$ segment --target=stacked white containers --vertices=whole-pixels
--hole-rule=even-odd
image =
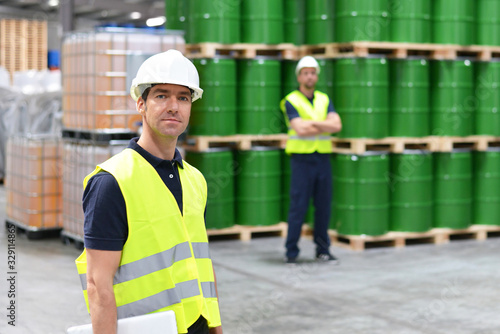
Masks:
[[[175,31],[153,31],[144,29],[104,28],[89,32],[77,32],[68,34],[63,41],[62,52],[63,96],[63,136],[64,140],[63,161],[63,236],[80,244],[83,239],[82,183],[85,176],[93,171],[96,165],[106,160],[126,147],[129,139],[137,135],[142,119],[136,110],[135,103],[129,94],[130,84],[140,65],[146,58],[154,54],[172,49],[185,52],[185,42],[181,32]]]

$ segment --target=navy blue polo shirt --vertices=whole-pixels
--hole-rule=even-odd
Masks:
[[[286,101],[285,105],[286,111],[289,121],[300,116],[298,112],[294,106],[288,101]],[[336,112],[333,104],[330,98],[329,100],[328,113],[332,112]],[[311,103],[313,105],[314,96],[313,98],[308,98],[308,97],[304,95]]]
[[[116,179],[107,172],[103,171],[90,178],[83,194],[84,226],[84,243],[86,248],[101,250],[121,251],[128,236],[128,227],[125,201]],[[141,147],[137,142],[138,138],[133,138],[127,147],[133,149],[138,153],[153,166],[176,200],[181,213],[183,208],[182,197],[182,188],[177,167],[183,168],[182,157],[176,148],[173,160],[164,160],[152,155]]]

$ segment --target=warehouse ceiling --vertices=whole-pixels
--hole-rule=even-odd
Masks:
[[[145,25],[147,19],[165,15],[165,0],[73,0],[75,19],[83,19],[96,21],[104,23],[113,22],[120,24],[128,23],[132,23],[138,26]],[[5,0],[0,2],[0,13],[6,14],[33,15],[37,15],[56,16],[61,2],[66,0]]]

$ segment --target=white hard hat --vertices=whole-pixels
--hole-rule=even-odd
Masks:
[[[183,55],[180,51],[171,49],[165,52],[154,55],[145,60],[139,69],[135,78],[133,79],[130,90],[130,94],[136,102],[145,90],[155,84],[174,84],[188,87],[193,91],[192,96],[192,102],[202,97],[203,91],[199,86],[199,75],[193,63]]]
[[[317,75],[318,74],[320,73],[320,68],[319,64],[316,60],[316,59],[311,56],[304,56],[304,57],[300,59],[296,67],[295,73],[297,77],[298,76],[302,68],[309,68],[307,67],[316,68]]]

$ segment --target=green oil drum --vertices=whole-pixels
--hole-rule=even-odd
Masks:
[[[388,181],[390,192],[390,230],[404,232],[424,232],[429,230],[432,226],[433,202],[433,157],[431,153],[427,151],[415,150],[406,150],[401,154],[392,154],[390,158],[390,171]]]
[[[389,131],[389,70],[388,61],[384,58],[353,58],[351,59],[338,59],[335,63],[335,80],[334,105],[342,120],[343,126],[342,131],[338,133],[338,136],[344,138],[380,138],[388,136]]]
[[[469,103],[477,103],[477,108],[475,114],[475,129],[474,133],[477,135],[487,135],[500,136],[500,61],[493,61],[491,62],[476,62],[475,95],[471,97],[472,101]]]
[[[237,104],[236,100],[237,90],[236,63],[235,59],[214,58],[209,59],[194,59],[193,62],[197,69],[200,76],[200,85],[204,90],[203,98],[193,103],[190,122],[188,131],[190,135],[203,135],[207,136],[216,135],[234,135],[237,131]]]
[[[467,45],[474,44],[475,15],[475,11],[474,0],[433,0],[432,3],[433,20],[432,39],[433,43],[446,44],[452,44]]]
[[[247,151],[238,151],[236,155],[236,164],[235,168],[236,182],[236,220],[237,224],[246,225],[271,225],[279,223],[282,217],[282,210],[281,206],[282,198],[281,190],[282,192],[281,180],[282,176],[281,161],[281,150],[268,147],[255,147],[251,150]]]
[[[305,40],[305,0],[283,0],[284,20],[284,43],[291,43],[296,45],[300,45],[304,44]]]
[[[188,7],[187,5],[188,1],[176,0],[166,0],[165,3],[166,22],[165,25],[166,29],[179,30],[186,30],[187,22]]]
[[[431,43],[431,0],[415,0],[409,1],[393,0],[389,0],[390,30],[390,41],[395,42],[424,43]]]
[[[239,108],[237,120],[237,131],[241,134],[274,134],[283,132],[284,118],[279,106],[282,97],[281,92],[281,65],[279,60],[262,58],[247,60],[238,60],[238,75],[239,79],[238,100]]]
[[[334,72],[334,68],[335,64],[333,59],[317,59],[320,66],[320,73],[318,77],[318,81],[316,85],[316,89],[328,95],[332,100],[334,95],[334,79],[335,81]]]
[[[230,44],[231,43],[238,43],[241,41],[240,34],[240,1],[230,1],[218,0],[214,1],[198,0],[188,0],[189,4],[188,37],[189,43],[214,42]]]
[[[387,153],[377,152],[367,152],[363,155],[356,155],[336,154],[333,161],[334,197],[333,202],[334,220],[331,225],[342,235],[381,235],[388,232],[389,224],[389,190],[387,179],[389,168],[389,157]]]
[[[473,211],[473,223],[477,224],[492,225],[500,225],[500,148],[491,148],[484,152],[474,151],[474,166]]]
[[[299,85],[296,77],[295,70],[297,65],[297,61],[291,60],[282,60],[281,63],[282,86],[282,92],[281,96],[284,97],[291,92],[298,89]]]
[[[429,88],[430,82],[429,62],[424,59],[410,59],[406,60],[390,60],[390,88],[389,93],[390,99],[390,126],[389,135],[397,137],[422,137],[430,135],[430,93]]]
[[[186,151],[186,161],[201,171],[207,182],[208,192],[207,197],[206,220],[206,227],[210,229],[219,229],[233,226],[235,222],[235,187],[233,163],[233,152],[228,148],[210,148],[209,150],[201,152]]]
[[[434,197],[434,227],[444,228],[461,229],[467,228],[472,223],[472,154],[470,150],[466,149],[456,149],[451,152],[439,153],[434,153],[434,185],[433,189]]]
[[[334,0],[306,0],[306,6],[305,10],[306,16],[305,23],[305,43],[310,44],[331,43],[335,41],[335,25],[334,20],[335,4]]]
[[[485,45],[500,46],[500,1],[496,0],[477,0],[477,4],[476,43],[480,45]]]
[[[243,43],[253,43],[276,44],[282,43],[284,39],[284,28],[283,5],[282,0],[246,0],[241,2],[241,38]],[[229,1],[232,2],[240,2],[238,1]]]
[[[442,136],[465,136],[472,135],[474,127],[474,118],[473,116],[475,107],[474,98],[474,80],[473,63],[468,60],[459,60],[455,61],[432,61],[431,64],[431,130],[433,135]]]
[[[367,41],[388,41],[390,37],[389,34],[390,19],[388,10],[389,6],[388,0],[336,0],[335,17],[335,24],[336,42]]]

